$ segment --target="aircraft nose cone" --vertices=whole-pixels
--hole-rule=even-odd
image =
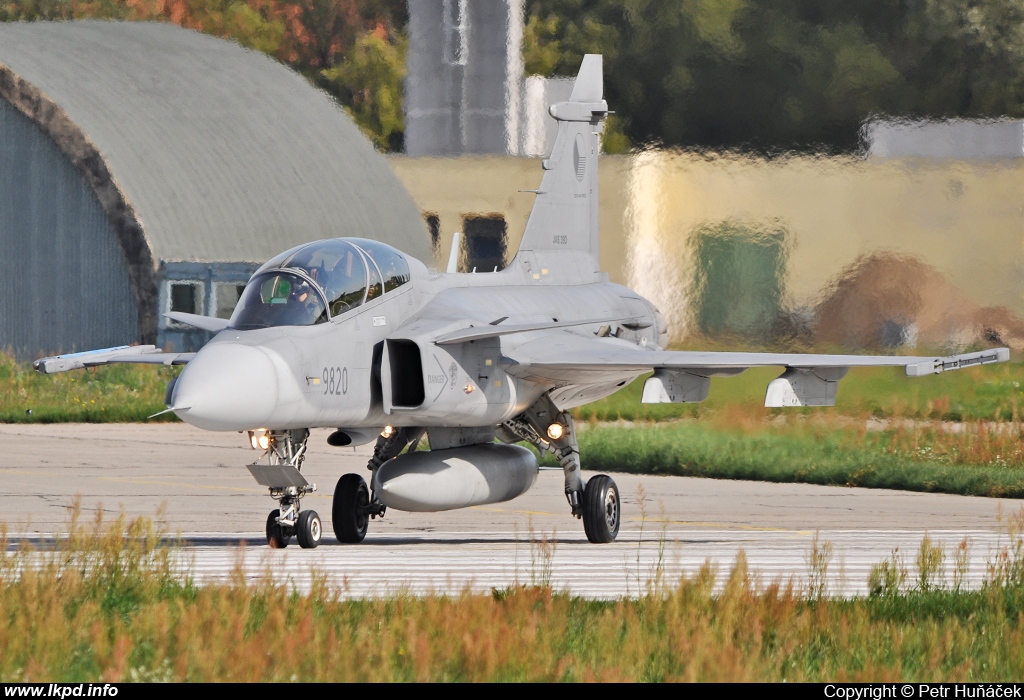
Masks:
[[[205,430],[241,430],[265,427],[275,408],[278,397],[278,378],[274,364],[266,353],[257,348],[227,343],[214,343],[201,349],[186,366],[175,383],[171,400],[171,408],[183,421]]]

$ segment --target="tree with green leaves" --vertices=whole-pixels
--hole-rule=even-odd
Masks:
[[[528,73],[572,75],[585,52],[604,53],[607,95],[632,142],[716,149],[851,151],[859,147],[859,126],[872,115],[919,118],[1024,116],[1024,9],[1018,0],[528,0],[524,53]]]
[[[375,33],[369,32],[361,35],[339,64],[322,72],[322,79],[330,84],[348,107],[356,122],[379,149],[398,152],[402,147],[403,120],[402,83],[406,73],[405,60],[406,46],[404,41],[393,43]]]

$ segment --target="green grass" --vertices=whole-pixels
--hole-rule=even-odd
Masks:
[[[8,355],[0,354],[0,422],[10,423],[107,422],[141,422],[151,415],[165,409],[164,400],[167,383],[181,370],[177,367],[116,365],[53,375],[42,375],[32,370],[30,364],[16,362]],[[153,421],[179,421],[173,414],[164,414]]]
[[[0,682],[233,681],[812,681],[1012,681],[1024,676],[1024,556],[1019,517],[1012,519],[1006,546],[989,561],[989,574],[981,590],[967,591],[936,578],[942,557],[920,555],[909,572],[901,561],[880,562],[872,573],[875,593],[868,598],[834,599],[784,583],[758,583],[740,556],[719,587],[710,565],[689,577],[652,586],[644,596],[606,601],[586,601],[541,585],[515,586],[485,594],[395,596],[350,601],[323,576],[315,576],[312,590],[305,595],[265,578],[252,581],[240,572],[229,585],[199,585],[187,575],[188,551],[177,544],[165,545],[150,521],[121,519],[84,528],[75,518],[55,545],[38,551],[10,546],[4,536],[0,558]],[[832,550],[817,541],[813,549],[828,555],[808,567],[826,567]]]
[[[853,368],[839,386],[835,408],[795,409],[800,413],[835,413],[847,415],[871,415],[882,417],[934,418],[945,420],[1012,420],[1024,402],[1024,363],[1013,362],[950,372],[932,376],[910,378],[899,368]],[[698,404],[644,404],[640,402],[644,378],[639,379],[613,395],[574,410],[578,419],[604,421],[624,420],[635,421],[656,421],[705,416],[733,405],[763,406],[766,386],[781,373],[779,368],[754,368],[734,377],[713,377],[708,400]],[[794,409],[785,409],[790,414]]]
[[[685,421],[675,423],[625,426],[605,426],[581,431],[579,440],[584,469],[588,470],[867,487],[997,497],[1024,498],[1024,469],[1019,434],[991,434],[987,431],[949,435],[928,426],[873,433],[828,422],[803,424],[795,420],[781,425],[761,424],[739,428]]]

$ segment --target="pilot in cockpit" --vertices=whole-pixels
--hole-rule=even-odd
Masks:
[[[293,285],[287,301],[287,310],[285,314],[290,325],[308,325],[318,322],[323,310],[323,306],[316,293],[308,282],[304,280],[298,280]]]

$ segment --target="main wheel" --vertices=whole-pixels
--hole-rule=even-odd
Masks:
[[[303,548],[316,548],[320,542],[322,535],[322,523],[316,511],[308,510],[301,512],[297,522],[297,532],[296,532],[298,544]]]
[[[284,527],[281,526],[277,520],[280,516],[280,509],[275,509],[269,514],[266,525],[266,535],[268,544],[271,548],[280,549],[287,547],[291,537]]]
[[[589,541],[595,543],[608,543],[614,541],[619,529],[621,511],[619,493],[615,482],[606,475],[599,475],[592,478],[586,483],[583,496],[583,519],[585,531]]]
[[[350,473],[342,476],[338,482],[333,496],[332,517],[332,523],[335,534],[339,541],[345,543],[357,543],[363,540],[367,532],[369,516],[365,509],[369,504],[369,490],[364,479],[358,474]]]

